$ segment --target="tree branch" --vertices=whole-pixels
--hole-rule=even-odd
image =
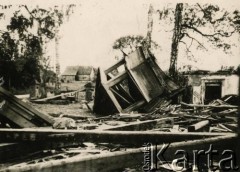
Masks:
[[[184,33],[184,35],[185,35],[189,38],[190,38],[192,42],[191,41],[191,46],[193,41],[194,41],[198,43],[200,47],[204,48],[206,50],[208,49],[201,43],[196,39],[192,37],[187,33]],[[190,48],[190,47],[189,46],[189,48]]]
[[[189,48],[189,50],[192,45],[193,41],[193,40],[192,38]]]
[[[24,5],[25,8],[30,15],[32,17],[40,23],[47,17],[41,18],[43,19],[38,18],[32,14],[26,5]]]
[[[179,41],[179,43],[181,43],[185,44],[187,52],[190,52],[190,50],[186,43],[183,41]]]
[[[218,35],[224,37],[231,37],[234,32],[235,34],[236,29],[234,27],[234,30],[230,32],[226,33],[228,34],[223,34],[219,32],[212,34],[207,34],[202,32],[196,28],[188,25],[187,24],[183,24],[182,27],[183,27],[194,30],[196,32],[203,36],[208,37],[213,37]]]
[[[27,11],[33,18],[37,20],[38,19],[34,16],[33,15],[30,11],[26,5],[24,5],[24,6]]]
[[[191,59],[195,60],[194,57],[194,56],[190,50],[190,46],[188,47],[186,43],[184,41],[180,41],[178,42],[183,43],[186,47],[187,53],[187,57],[189,58],[193,58]]]

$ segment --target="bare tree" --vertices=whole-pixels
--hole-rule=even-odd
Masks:
[[[231,43],[226,39],[233,35],[237,31],[232,19],[232,15],[228,11],[221,9],[216,5],[204,4],[205,5],[196,4],[192,5],[180,3],[177,3],[175,9],[167,8],[163,10],[158,10],[160,20],[169,20],[174,22],[173,35],[172,40],[170,65],[169,72],[172,77],[176,75],[179,44],[185,45],[187,54],[193,56],[191,52],[191,48],[195,45],[196,49],[207,50],[206,46],[204,46],[204,41],[211,43],[214,47],[221,48],[227,54],[231,48]],[[171,17],[174,16],[174,18]]]

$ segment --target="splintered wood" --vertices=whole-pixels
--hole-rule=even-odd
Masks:
[[[1,102],[5,102],[1,105],[0,112],[0,114],[1,124],[6,124],[10,125],[10,127],[20,128],[39,127],[50,126],[53,124],[54,120],[51,116],[42,113],[31,107],[31,106],[24,102],[19,99],[6,90],[1,87],[0,88],[0,98],[4,100]]]
[[[179,97],[184,90],[172,81],[159,67],[156,63],[152,54],[148,51],[143,51],[140,47],[136,51],[125,57],[109,68],[105,70],[98,69],[94,103],[94,112],[103,117],[89,116],[79,116],[75,114],[63,114],[55,118],[37,111],[27,104],[18,99],[2,88],[0,86],[0,120],[1,124],[0,133],[0,170],[7,171],[79,171],[101,171],[114,170],[121,165],[123,169],[140,162],[143,155],[142,149],[143,144],[148,143],[158,144],[171,143],[170,152],[180,148],[185,149],[204,147],[206,143],[213,144],[224,148],[223,142],[227,141],[231,144],[236,138],[239,105],[226,103],[230,98],[215,100],[206,105],[181,103],[176,103],[175,99],[179,100]],[[40,102],[48,100],[48,99],[37,100]],[[156,147],[157,151],[161,147]]]
[[[104,71],[99,69],[97,77],[95,95],[94,107],[93,109],[96,114],[106,115],[114,113],[128,113],[132,111],[145,112],[153,111],[155,106],[160,104],[161,102],[158,101],[163,94],[167,94],[163,96],[165,97],[169,96],[171,93],[180,89],[178,85],[173,82],[160,68],[155,61],[155,57],[148,51],[144,51],[140,46],[136,51],[126,56],[117,63],[112,66]]]

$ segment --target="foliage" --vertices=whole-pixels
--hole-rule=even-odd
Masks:
[[[147,39],[140,35],[127,35],[129,36],[124,36],[119,38],[115,41],[113,45],[113,49],[117,50],[121,50],[124,54],[128,54],[133,51],[134,51],[136,47],[140,46],[145,47],[147,47]],[[152,46],[153,48],[157,48],[159,47],[157,43],[153,41],[151,41]]]
[[[37,81],[44,84],[47,80],[49,72],[49,68],[48,59],[44,53],[45,49],[44,48],[45,44],[56,37],[56,33],[60,26],[64,21],[64,19],[69,17],[73,10],[74,5],[68,5],[65,9],[55,6],[52,8],[45,9],[37,7],[30,10],[28,6],[24,5],[19,5],[10,20],[10,23],[6,26],[6,30],[0,32],[2,34],[0,40],[0,76],[3,76],[6,81],[5,87],[11,88],[9,87],[22,88],[29,87]],[[0,6],[5,9],[12,8],[12,6]],[[0,13],[0,19],[4,18],[5,13]]]
[[[198,4],[191,5],[187,4],[183,4],[182,21],[181,26],[182,28],[180,36],[181,40],[189,39],[190,44],[194,42],[198,44],[197,48],[206,49],[202,43],[200,37],[208,41],[219,48],[223,48],[225,51],[231,47],[223,38],[231,37],[236,30],[231,13],[230,13],[224,9],[220,9],[217,5],[206,4],[202,5]],[[175,12],[173,8],[168,7],[162,10],[157,11],[159,15],[159,20],[166,20],[167,23],[175,22],[173,17]],[[184,41],[181,43],[185,43]]]
[[[221,49],[226,53],[231,53],[231,47],[235,45],[227,38],[231,38],[237,30],[236,25],[239,20],[239,16],[235,11],[235,19],[232,13],[220,8],[219,6],[210,4],[198,4],[200,3],[192,4],[183,4],[181,3],[176,5],[176,7],[181,4],[183,7],[182,11],[177,15],[181,15],[181,21],[176,26],[176,16],[174,19],[174,15],[178,11],[168,6],[162,10],[158,10],[159,18],[160,21],[163,21],[168,24],[175,23],[174,30],[177,28],[181,30],[179,34],[175,35],[177,41],[173,42],[177,48],[172,49],[171,56],[171,62],[175,62],[170,65],[170,69],[173,68],[177,69],[176,65],[177,61],[177,57],[178,53],[176,52],[174,56],[174,51],[178,50],[178,44],[181,45],[181,44],[185,46],[186,54],[189,59],[194,59],[194,55],[191,51],[194,49],[207,51],[210,45],[215,48]]]

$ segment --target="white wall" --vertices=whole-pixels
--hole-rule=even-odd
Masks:
[[[193,103],[196,104],[202,104],[204,101],[205,97],[205,84],[206,82],[217,81],[222,82],[222,91],[221,95],[222,97],[229,94],[234,94],[239,95],[239,76],[237,75],[211,75],[209,76],[201,77],[201,85],[193,85]]]
[[[224,96],[230,94],[234,94],[239,95],[239,76],[236,75],[232,75],[227,77],[226,78],[223,84],[224,84],[222,88],[222,96]]]

